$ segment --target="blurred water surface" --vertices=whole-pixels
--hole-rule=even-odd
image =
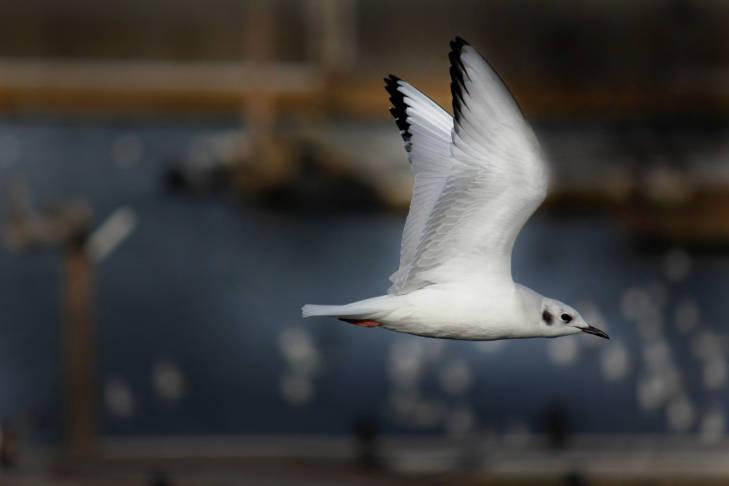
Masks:
[[[301,320],[299,307],[305,303],[341,303],[382,293],[388,287],[387,277],[397,266],[400,234],[405,215],[364,212],[317,214],[246,207],[224,196],[193,197],[165,192],[162,181],[168,161],[188,157],[199,137],[237,128],[236,121],[131,121],[5,118],[0,123],[0,194],[7,195],[15,183],[24,182],[39,205],[77,198],[90,202],[97,223],[121,206],[133,210],[138,222],[129,238],[96,268],[97,402],[105,435],[350,433],[355,422],[367,416],[387,432],[449,432],[493,431],[520,438],[544,431],[555,407],[566,417],[570,429],[579,433],[696,433],[712,441],[722,437],[728,408],[724,326],[727,314],[729,258],[722,255],[690,255],[679,249],[651,254],[638,251],[627,236],[605,217],[558,218],[541,212],[527,225],[515,248],[515,278],[545,294],[572,303],[610,333],[610,342],[588,336],[493,343],[445,342],[350,326],[331,319]],[[15,418],[27,413],[39,435],[59,437],[62,413],[60,254],[47,248],[19,255],[3,248],[0,252],[0,415]]]

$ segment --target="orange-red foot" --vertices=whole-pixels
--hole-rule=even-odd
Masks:
[[[376,321],[368,320],[358,320],[352,319],[340,318],[340,320],[344,321],[357,326],[369,328],[382,326],[382,324]]]

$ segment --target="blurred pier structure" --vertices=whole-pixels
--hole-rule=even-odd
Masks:
[[[582,146],[585,159],[603,159],[612,167],[606,180],[599,171],[589,172],[576,191],[564,188],[559,177],[552,198],[554,206],[610,209],[630,228],[651,238],[668,238],[676,242],[729,241],[729,225],[717,224],[729,210],[725,181],[717,185],[713,172],[681,159],[704,156],[703,148],[729,154],[726,144],[716,144],[716,127],[723,127],[729,103],[729,39],[719,19],[729,17],[728,5],[695,1],[610,3],[591,2],[579,7],[570,2],[461,2],[458,9],[435,2],[421,4],[336,0],[214,1],[209,3],[158,1],[149,4],[136,0],[113,5],[102,11],[86,0],[74,0],[57,4],[36,0],[8,5],[0,23],[0,110],[10,113],[215,113],[240,115],[244,132],[230,135],[225,153],[212,153],[213,163],[232,173],[232,187],[248,199],[281,200],[283,194],[306,202],[315,196],[300,183],[303,178],[322,180],[318,188],[357,181],[371,193],[373,205],[407,208],[409,181],[393,130],[382,137],[383,143],[373,147],[371,123],[386,123],[388,102],[381,85],[382,75],[394,71],[426,92],[444,107],[450,106],[446,56],[448,39],[459,33],[478,46],[503,75],[530,120],[539,123],[566,119],[604,122],[603,136],[622,138],[623,153],[605,153],[613,139],[590,146],[590,141],[557,139],[557,144]],[[687,133],[695,139],[682,147],[674,139]],[[183,160],[179,173],[197,163]],[[667,210],[679,216],[665,224]],[[683,210],[673,211],[678,197]],[[628,180],[640,181],[638,185],[623,184]]]
[[[88,0],[71,0],[62,3],[34,0],[7,4],[0,25],[0,108],[7,111],[107,112],[111,109],[130,113],[191,110],[238,113],[242,104],[269,92],[282,112],[323,109],[327,112],[381,118],[388,102],[382,95],[380,79],[389,71],[397,71],[445,106],[450,106],[447,66],[447,41],[460,34],[478,46],[506,79],[530,118],[590,117],[620,117],[628,115],[721,112],[729,107],[727,35],[722,21],[729,7],[721,3],[684,0],[657,3],[645,0],[622,4],[593,1],[579,7],[568,1],[544,3],[529,0],[518,5],[506,0],[459,2],[457,8],[434,1],[403,2],[340,0],[252,0],[248,1],[214,0],[205,4],[191,0],[128,1],[101,9]]]
[[[65,435],[64,453],[70,460],[87,460],[96,458],[99,453],[96,399],[99,393],[98,378],[94,374],[98,357],[95,343],[97,339],[94,321],[94,265],[100,263],[128,236],[134,225],[134,216],[124,209],[117,210],[92,232],[92,212],[84,201],[67,201],[45,208],[36,208],[25,185],[16,185],[8,198],[8,212],[4,236],[6,247],[17,252],[27,252],[44,248],[58,249],[62,267],[59,293],[62,297],[62,311],[63,365],[62,380],[64,385]]]
[[[93,323],[93,268],[87,245],[91,218],[90,210],[85,204],[77,202],[69,203],[47,210],[39,210],[32,206],[29,195],[23,187],[18,187],[11,196],[9,218],[5,232],[5,240],[8,247],[17,251],[24,251],[47,247],[58,249],[62,260],[62,272],[61,293],[63,297],[63,352],[63,373],[66,419],[66,438],[65,451],[71,458],[87,460],[97,456],[97,424],[95,400],[97,393],[93,372],[96,359],[94,342],[96,338]]]
[[[84,0],[56,4],[35,0],[8,5],[0,23],[0,109],[9,112],[103,113],[107,112],[148,113],[192,111],[239,114],[246,131],[232,165],[234,186],[244,194],[265,195],[291,186],[301,163],[302,143],[330,156],[323,170],[341,172],[372,186],[382,205],[402,207],[407,204],[407,183],[388,184],[404,156],[393,154],[382,160],[380,152],[369,153],[365,129],[361,139],[341,150],[330,140],[339,123],[324,122],[334,117],[373,121],[387,117],[387,102],[379,79],[391,70],[411,81],[445,107],[450,106],[446,59],[447,41],[455,34],[463,35],[480,48],[504,76],[530,119],[635,120],[640,129],[633,135],[672,150],[672,142],[653,127],[689,114],[689,128],[701,130],[720,122],[729,107],[729,49],[725,30],[717,19],[729,15],[726,4],[689,1],[612,3],[589,2],[579,8],[570,2],[554,2],[548,6],[534,0],[518,5],[503,0],[490,2],[463,1],[457,9],[431,1],[421,4],[336,0],[214,1],[210,3],[158,1],[149,4],[136,0],[101,9]],[[655,233],[665,232],[661,227],[641,221],[660,218],[660,211],[652,211],[648,218],[628,218],[631,226]],[[729,202],[694,183],[699,200],[711,199],[711,207],[729,207]],[[587,199],[600,198],[600,181],[589,181]],[[682,233],[699,234],[702,230],[690,215]],[[642,172],[651,164],[637,153],[635,171]],[[683,174],[689,170],[666,160],[671,169]],[[362,158],[370,160],[362,176]],[[674,191],[658,184],[657,191]],[[729,227],[718,236],[729,237]]]

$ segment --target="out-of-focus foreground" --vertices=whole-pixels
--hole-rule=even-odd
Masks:
[[[0,255],[0,480],[9,484],[414,484],[615,484],[720,484],[729,480],[727,427],[729,251],[729,4],[686,0],[619,2],[305,0],[248,1],[140,0],[117,2],[29,0],[5,4],[0,19],[0,209],[4,243]],[[533,124],[554,168],[551,196],[522,233],[514,253],[514,277],[545,294],[574,303],[591,324],[610,332],[610,342],[590,336],[492,343],[447,342],[356,328],[333,320],[301,321],[300,306],[305,302],[340,303],[383,293],[396,266],[411,180],[401,141],[390,115],[381,77],[391,72],[413,83],[449,110],[448,41],[457,34],[469,40],[499,70]]]

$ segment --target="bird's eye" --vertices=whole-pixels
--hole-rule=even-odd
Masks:
[[[569,314],[563,313],[560,317],[563,322],[568,323],[572,320],[572,318]]]

